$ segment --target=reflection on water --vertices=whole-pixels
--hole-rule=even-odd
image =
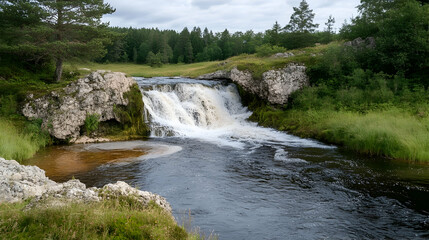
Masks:
[[[97,167],[104,164],[130,160],[130,159],[140,157],[147,152],[143,149],[134,149],[112,150],[95,150],[85,151],[82,145],[78,147],[68,147],[50,148],[42,151],[37,154],[31,159],[29,160],[28,164],[37,166],[45,170],[47,176],[53,180],[58,181],[66,181],[75,174],[86,172],[93,170]]]
[[[126,162],[130,162],[158,157],[171,154],[181,150],[181,147],[159,144],[153,144],[149,142],[141,141],[130,141],[126,142],[116,142],[92,144],[55,147],[49,147],[39,152],[25,163],[28,165],[35,165],[46,171],[46,176],[57,182],[63,182],[68,180],[77,174],[82,174],[93,170],[100,166],[108,164],[114,164]]]

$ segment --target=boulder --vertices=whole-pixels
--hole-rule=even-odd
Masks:
[[[87,114],[99,114],[99,121],[105,121],[113,119],[119,121],[113,110],[115,105],[127,105],[128,103],[123,94],[130,91],[131,86],[136,83],[132,78],[126,77],[124,73],[103,71],[99,70],[88,75],[66,86],[65,88],[54,91],[42,97],[36,97],[32,94],[27,97],[22,111],[23,115],[30,119],[42,119],[44,128],[48,130],[51,135],[58,139],[64,140],[69,139],[75,139],[79,136],[80,128],[84,124]]]
[[[309,79],[306,73],[306,67],[301,65],[293,64],[289,64],[286,68],[278,70],[271,70],[262,74],[264,86],[262,90],[266,90],[262,94],[263,98],[269,100],[267,101],[273,104],[283,104],[287,103],[289,96],[294,92],[304,87],[309,85]]]

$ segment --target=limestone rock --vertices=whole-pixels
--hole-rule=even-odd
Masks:
[[[286,52],[282,53],[277,53],[272,56],[272,57],[277,58],[287,58],[295,56],[292,52]]]
[[[151,201],[153,201],[170,214],[172,210],[170,204],[162,197],[156,194],[136,189],[121,181],[114,184],[108,184],[102,188],[88,188],[78,180],[73,180],[63,183],[56,183],[45,176],[45,172],[41,169],[35,166],[24,166],[13,160],[6,160],[0,157],[0,203],[5,202],[15,202],[24,200],[29,198],[33,198],[27,207],[28,208],[44,206],[45,207],[59,207],[72,202],[90,202],[99,201],[106,198],[112,198],[120,196],[127,196],[132,197],[146,206]]]
[[[363,39],[359,37],[351,41],[345,42],[343,46],[352,47],[355,49],[359,49],[358,50],[366,48],[371,49],[375,48],[376,46],[376,42],[374,37],[369,37],[365,39]]]
[[[293,92],[302,88],[305,86],[309,85],[309,79],[306,73],[306,67],[302,65],[292,63],[286,66],[284,69],[272,70],[263,73],[262,80],[258,80],[254,79],[249,71],[241,71],[234,67],[231,71],[223,71],[221,70],[210,74],[206,74],[198,77],[198,79],[216,80],[219,79],[228,79],[242,87],[245,90],[256,95],[272,104],[283,104],[287,103],[288,98]]]
[[[282,104],[287,103],[288,98],[291,94],[297,90],[301,89],[305,86],[309,85],[309,80],[306,74],[306,67],[301,65],[289,64],[286,68],[278,70],[271,70],[267,72],[263,73],[263,81],[266,87],[262,88],[267,91],[262,95],[266,99],[271,103],[276,104]]]
[[[230,73],[228,71],[222,70],[218,70],[218,71],[211,73],[202,75],[196,78],[199,79],[215,80],[230,79]]]
[[[50,188],[56,185],[56,183],[45,176],[44,170],[34,166],[24,166],[13,160],[6,160],[0,157],[0,202],[15,202],[32,197],[36,196],[40,196],[44,193]]]
[[[99,70],[70,84],[63,89],[58,90],[37,99],[33,95],[28,96],[25,104],[22,110],[23,115],[31,119],[42,119],[44,128],[48,130],[51,135],[59,139],[66,139],[75,138],[79,136],[80,127],[83,126],[87,114],[98,114],[100,117],[99,121],[105,121],[113,119],[119,120],[115,115],[113,109],[114,105],[127,105],[128,103],[122,94],[129,91],[132,85],[137,83],[131,78],[127,78],[124,73],[111,72]]]
[[[153,201],[164,209],[171,213],[172,210],[170,205],[166,200],[166,199],[156,194],[150,193],[152,192],[142,191],[137,189],[130,186],[126,183],[122,181],[118,181],[117,183],[113,184],[108,184],[104,186],[101,190],[102,194],[107,192],[110,196],[129,196],[134,197],[140,202],[146,205],[151,201]]]

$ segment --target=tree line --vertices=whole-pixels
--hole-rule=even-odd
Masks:
[[[94,60],[101,63],[130,62],[155,66],[170,63],[190,63],[206,61],[223,60],[236,55],[256,53],[261,46],[277,46],[281,49],[293,49],[312,46],[316,43],[328,43],[334,40],[351,40],[358,37],[374,37],[376,41],[375,50],[353,55],[356,67],[394,74],[399,71],[404,75],[428,72],[429,46],[429,19],[428,0],[362,0],[358,8],[360,15],[343,24],[338,35],[334,28],[335,18],[331,15],[326,21],[324,30],[319,31],[319,25],[314,23],[314,13],[306,1],[302,0],[298,6],[294,8],[289,22],[283,26],[275,21],[272,28],[258,33],[251,31],[230,33],[226,28],[223,32],[214,33],[206,28],[194,27],[190,30],[186,27],[181,31],[138,28],[129,28],[109,27],[101,21],[101,16],[115,12],[114,8],[100,0],[55,1],[37,0],[0,0],[0,73],[3,78],[8,78],[17,69],[26,69],[33,71],[54,69],[54,81],[60,81],[63,62],[78,59]],[[9,66],[18,66],[14,71]]]
[[[206,28],[195,27],[190,31],[186,26],[180,33],[172,30],[145,29],[125,28],[111,28],[110,30],[118,34],[116,39],[107,47],[108,52],[104,57],[96,60],[100,62],[132,62],[140,64],[149,64],[153,66],[160,65],[166,63],[188,63],[219,60],[223,60],[235,55],[246,54],[252,54],[257,51],[257,47],[266,44],[274,45],[290,49],[312,46],[316,43],[327,43],[333,40],[335,36],[333,25],[336,21],[331,15],[327,21],[325,31],[316,31],[318,24],[313,23],[314,15],[307,2],[303,0],[298,7],[294,7],[294,13],[291,17],[290,23],[283,27],[277,22],[268,30],[263,33],[256,33],[251,30],[244,32],[239,32],[231,33],[226,29],[222,32],[215,33]]]

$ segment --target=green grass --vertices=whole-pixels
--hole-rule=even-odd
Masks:
[[[173,218],[156,204],[152,202],[147,206],[143,206],[135,201],[124,201],[117,199],[112,199],[88,204],[74,203],[64,206],[47,208],[43,207],[24,210],[26,203],[0,204],[0,238],[5,239],[155,239],[159,240],[182,239],[201,239],[200,235],[193,233],[189,233],[182,227],[177,225]]]
[[[7,159],[13,159],[19,161],[29,158],[35,154],[39,149],[49,144],[51,140],[48,134],[42,131],[40,127],[41,122],[39,121],[30,122],[26,121],[20,117],[10,118],[8,119],[0,117],[0,157]]]
[[[341,145],[348,149],[361,153],[377,156],[382,156],[395,159],[402,159],[412,161],[416,161],[429,162],[429,119],[416,116],[402,109],[392,108],[385,110],[374,110],[366,113],[362,113],[347,111],[323,110],[299,110],[295,109],[285,111],[264,106],[256,109],[251,119],[258,122],[262,125],[276,128],[280,130],[284,130],[303,137],[309,137],[318,139],[327,142]]]
[[[219,62],[201,62],[203,63],[185,64],[167,64],[160,67],[151,67],[147,65],[136,64],[132,63],[117,63],[109,64],[87,63],[68,63],[67,66],[77,69],[88,68],[92,71],[97,70],[110,70],[116,72],[123,72],[130,76],[139,77],[152,77],[163,76],[170,77],[179,76],[196,77],[203,74],[208,73],[215,71],[220,67]],[[81,72],[85,71],[79,70]]]
[[[219,70],[229,70],[236,67],[240,70],[249,70],[256,79],[260,79],[263,72],[273,69],[283,68],[290,63],[300,63],[311,64],[317,59],[311,54],[318,54],[322,52],[332,45],[338,45],[338,43],[333,43],[328,45],[323,45],[296,50],[287,51],[294,53],[295,57],[283,58],[259,57],[254,54],[250,55],[246,54],[230,58],[224,61],[205,62],[189,64],[167,64],[160,67],[151,67],[147,65],[128,63],[99,64],[95,63],[67,63],[66,66],[71,69],[78,69],[87,68],[91,70],[109,70],[117,72],[123,72],[131,76],[138,77],[155,77],[164,76],[168,77],[183,76],[194,78],[201,75]],[[82,73],[86,72],[82,70],[76,70]]]

